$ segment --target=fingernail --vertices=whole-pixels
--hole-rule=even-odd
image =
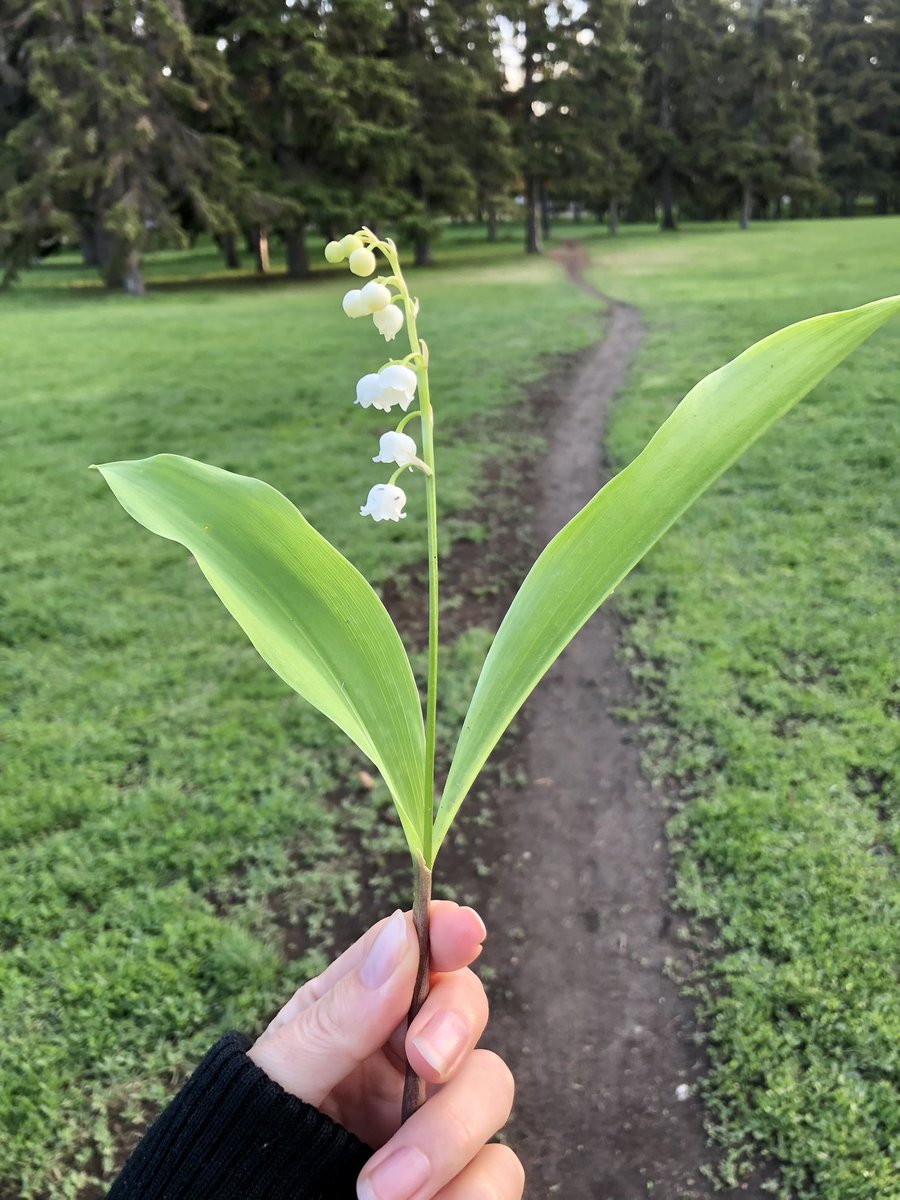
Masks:
[[[414,1038],[412,1043],[442,1078],[447,1075],[456,1063],[468,1043],[468,1029],[464,1021],[455,1013],[449,1010],[435,1014],[426,1024],[421,1032]]]
[[[473,916],[478,923],[481,931],[479,940],[484,941],[487,935],[487,930],[484,922],[480,915],[472,908],[467,906],[463,909],[465,911]]]
[[[385,984],[392,975],[405,955],[409,945],[405,918],[399,908],[389,919],[379,933],[371,947],[360,971],[360,978],[365,986],[374,990]]]
[[[357,1190],[358,1200],[409,1200],[423,1184],[427,1182],[431,1174],[430,1163],[423,1153],[414,1147],[405,1147],[394,1152],[363,1179],[359,1181]]]

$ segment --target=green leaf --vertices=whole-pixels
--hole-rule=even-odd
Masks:
[[[261,656],[286,683],[338,725],[376,765],[391,790],[411,850],[423,851],[426,823],[424,795],[424,729],[420,700],[410,663],[392,620],[366,579],[316,531],[282,494],[263,482],[175,455],[163,454],[145,460],[110,463],[97,467],[126,511],[149,530],[187,547],[230,614],[237,620]]]
[[[762,340],[694,387],[635,460],[608,484],[556,536],[538,558],[513,601],[488,654],[465,719],[435,823],[434,852],[440,846],[460,806],[487,757],[529,694],[571,639],[620,582],[679,516],[756,440],[868,336],[900,309],[900,297],[892,297],[853,310],[824,315],[790,326]]]

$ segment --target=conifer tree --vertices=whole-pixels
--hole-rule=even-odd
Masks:
[[[722,43],[729,15],[724,0],[638,0],[633,10],[633,31],[642,70],[642,113],[637,146],[644,175],[654,183],[662,209],[661,226],[666,230],[676,229],[675,206],[678,194],[690,191],[707,173],[709,160],[717,154],[716,137],[720,135]]]
[[[382,0],[308,0],[291,4],[276,0],[191,0],[198,24],[219,42],[234,80],[238,109],[235,131],[242,148],[245,182],[239,205],[244,225],[249,226],[260,269],[265,266],[264,244],[270,230],[285,237],[288,274],[299,277],[308,273],[305,238],[311,222],[327,230],[353,227],[395,215],[401,206],[396,195],[408,160],[406,137],[411,106],[401,73],[387,55],[385,43],[393,16]]]
[[[627,200],[638,172],[638,163],[630,144],[638,112],[640,73],[636,48],[630,40],[630,0],[589,0],[573,8],[566,48],[567,70],[561,82],[567,116],[575,135],[568,140],[572,148],[569,169],[574,175],[571,186],[574,196],[598,208],[607,208],[610,233],[617,232],[619,206]]]
[[[885,212],[892,196],[896,204],[900,156],[900,4],[895,0],[817,0],[812,10],[813,30],[812,76],[817,108],[823,177],[841,214],[852,215],[859,194],[873,195],[880,210]]]
[[[410,157],[406,183],[408,212],[405,224],[415,243],[415,260],[419,266],[430,262],[438,216],[473,213],[484,190],[495,191],[511,167],[509,132],[497,102],[500,80],[496,30],[491,6],[484,0],[395,0],[389,50],[403,75],[413,105],[407,142]],[[492,145],[497,156],[493,169],[487,169],[486,152]]]
[[[27,258],[39,237],[53,231],[82,236],[109,286],[142,292],[141,250],[155,237],[177,238],[183,231],[180,213],[216,230],[230,227],[228,191],[238,167],[233,145],[220,135],[197,133],[193,117],[227,107],[227,74],[214,47],[191,34],[179,0],[137,0],[116,6],[87,0],[10,0],[3,19],[4,41],[22,38],[16,64],[28,96],[29,112],[9,135],[16,175],[3,200],[2,224],[5,260],[13,267]]]
[[[724,79],[732,131],[726,169],[740,190],[740,227],[748,228],[755,201],[765,207],[786,192],[793,197],[814,187],[817,165],[814,102],[807,87],[809,43],[806,12],[790,0],[746,0],[733,16],[734,33],[725,40]]]

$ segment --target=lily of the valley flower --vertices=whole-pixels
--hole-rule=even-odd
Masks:
[[[349,257],[349,266],[352,273],[363,277],[371,275],[376,270],[376,259],[374,253],[369,249],[362,246],[353,250]]]
[[[345,314],[353,318],[369,315],[370,310],[367,305],[362,299],[362,292],[358,289],[353,289],[345,294],[342,302],[342,306]]]
[[[388,412],[395,405],[399,405],[404,412],[408,410],[415,394],[418,379],[414,371],[401,364],[390,364],[377,373],[371,373],[364,376],[358,381],[356,391],[356,402],[363,408],[373,407]]]
[[[376,522],[387,520],[398,521],[405,518],[407,514],[401,511],[406,502],[406,495],[402,489],[390,484],[379,484],[372,487],[369,492],[366,504],[360,510],[360,515],[373,517]]]
[[[417,457],[417,448],[414,439],[404,433],[396,431],[390,431],[380,436],[379,455],[373,458],[373,462],[394,463],[401,467],[417,467],[427,474],[432,473],[427,464]]]
[[[368,312],[373,313],[383,310],[390,304],[392,299],[390,290],[384,285],[375,281],[370,281],[360,290],[361,301],[366,304]]]
[[[373,314],[374,325],[387,341],[392,341],[403,326],[403,315],[399,307],[395,304],[390,304],[389,306]]]
[[[331,240],[325,247],[325,259],[331,263],[339,263],[359,249],[363,249],[362,241],[357,234],[349,234],[338,241]]]

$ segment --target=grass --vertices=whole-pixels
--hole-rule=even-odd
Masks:
[[[316,963],[329,917],[353,907],[364,885],[344,853],[352,836],[398,846],[396,825],[356,782],[362,760],[337,731],[295,697],[264,667],[181,549],[152,538],[124,515],[88,463],[171,450],[265,478],[292,497],[315,525],[378,584],[423,556],[422,494],[410,486],[409,520],[391,528],[360,520],[357,509],[384,471],[370,462],[385,424],[352,406],[354,380],[383,361],[386,347],[369,322],[349,322],[339,308],[349,278],[329,271],[307,286],[207,287],[201,280],[209,254],[200,246],[196,258],[177,262],[195,286],[152,292],[141,302],[58,287],[58,278],[91,283],[74,263],[49,264],[0,303],[5,383],[0,408],[2,530],[0,640],[3,751],[0,779],[0,1196],[67,1200],[112,1170],[114,1142],[167,1095],[186,1064],[225,1028],[256,1029]],[[544,352],[577,349],[597,336],[597,308],[569,287],[550,263],[511,258],[503,244],[479,268],[467,246],[450,246],[450,265],[415,281],[423,303],[421,326],[431,345],[446,540],[467,534],[467,512],[480,494],[482,461],[511,444],[502,416],[525,381],[539,375]],[[451,692],[477,660],[470,638],[448,664]],[[307,951],[285,962],[285,937]],[[174,270],[172,256],[162,256],[149,272]]]
[[[74,259],[49,262],[0,303],[6,385],[0,404],[0,436],[7,451],[0,481],[0,684],[4,707],[0,782],[0,1196],[70,1200],[92,1176],[109,1176],[114,1142],[169,1093],[186,1065],[225,1027],[254,1028],[317,960],[331,918],[371,894],[345,848],[356,838],[374,847],[400,844],[383,796],[358,787],[359,756],[263,668],[180,550],[151,537],[124,516],[87,463],[169,449],[267,478],[378,583],[423,557],[415,519],[388,530],[355,517],[378,468],[369,464],[381,427],[352,407],[352,384],[384,349],[367,323],[345,321],[338,308],[347,277],[321,267],[307,286],[222,275],[210,247],[186,255],[159,254],[147,266],[156,288],[141,302],[103,295]],[[894,1200],[900,1007],[892,971],[898,959],[896,690],[890,609],[898,520],[891,443],[900,332],[891,327],[862,349],[743,459],[661,544],[615,598],[629,620],[627,652],[639,684],[649,769],[686,801],[671,821],[679,906],[711,949],[691,981],[703,1007],[710,1067],[704,1093],[727,1180],[762,1156],[768,1189],[793,1200]],[[611,453],[626,462],[694,381],[766,333],[797,318],[897,291],[897,220],[693,228],[673,237],[628,228],[613,242],[588,223],[559,230],[591,245],[598,286],[643,308],[650,334],[611,425]],[[467,514],[482,492],[484,455],[506,453],[513,433],[503,416],[545,351],[575,349],[596,335],[595,311],[544,262],[522,261],[517,232],[489,248],[478,229],[451,230],[439,248],[439,268],[418,278],[439,408],[445,539],[480,535]],[[485,642],[477,630],[453,650],[446,679],[451,708],[464,703]]]
[[[616,598],[629,623],[628,652],[641,687],[648,765],[685,803],[671,821],[679,905],[713,946],[694,982],[704,1013],[711,1069],[704,1088],[712,1132],[725,1149],[724,1177],[732,1182],[759,1155],[771,1162],[766,1184],[779,1196],[823,1200],[887,1200],[900,1195],[896,1160],[900,1143],[900,999],[895,974],[900,957],[900,890],[896,884],[900,828],[895,586],[900,507],[897,484],[896,417],[900,383],[900,331],[894,323],[854,355],[740,462],[656,549]],[[721,229],[653,239],[640,234],[598,244],[592,278],[607,292],[640,305],[650,326],[648,340],[612,423],[610,447],[617,462],[629,460],[691,383],[769,331],[817,312],[852,306],[897,291],[900,221],[876,220],[758,226],[746,234]]]

